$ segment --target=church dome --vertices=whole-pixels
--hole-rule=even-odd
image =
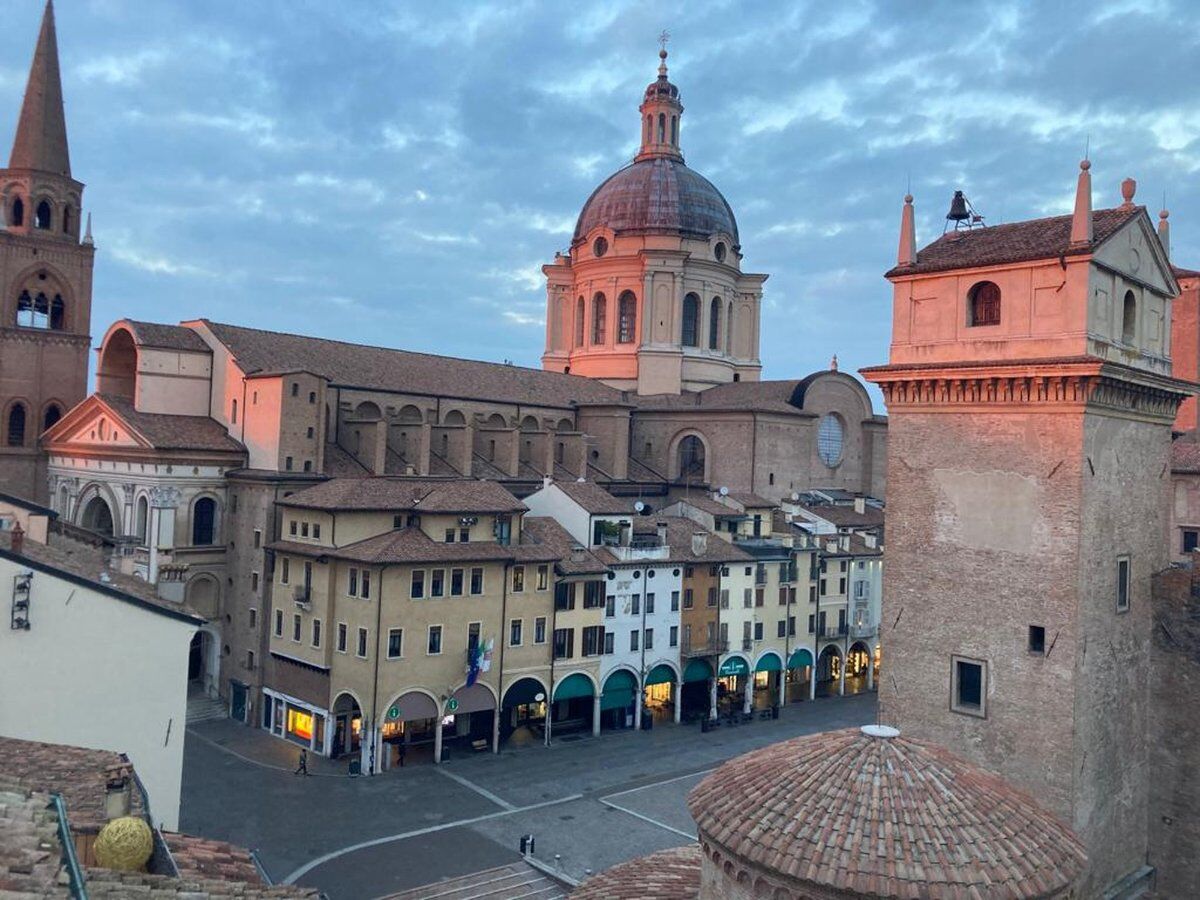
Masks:
[[[710,878],[762,879],[791,896],[907,898],[914,897],[969,897],[1052,898],[1069,896],[1086,863],[1085,851],[1071,829],[1001,779],[934,745],[899,737],[898,729],[869,725],[788,740],[728,761],[691,791],[687,802],[698,827],[708,884]]]
[[[604,226],[616,233],[668,233],[705,239],[719,233],[729,234],[738,245],[737,225],[732,209],[719,191],[705,178],[674,157],[661,155],[640,159],[619,170],[600,185],[586,202],[579,216],[574,234],[574,242],[582,240],[595,227]]]

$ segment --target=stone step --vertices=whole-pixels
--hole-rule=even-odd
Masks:
[[[564,900],[567,895],[564,888],[523,861],[455,878],[448,879],[388,896],[385,900]]]
[[[228,712],[225,702],[219,699],[203,697],[190,698],[187,707],[187,724],[193,724],[199,722],[224,718],[228,716]]]

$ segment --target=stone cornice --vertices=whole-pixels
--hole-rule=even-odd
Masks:
[[[1107,412],[1171,424],[1181,401],[1200,390],[1199,385],[1088,357],[1003,363],[961,363],[878,366],[860,370],[862,376],[880,387],[890,412],[902,409],[949,413],[969,411],[1002,412],[1088,410]]]
[[[0,327],[0,341],[9,341],[22,343],[41,344],[49,343],[84,347],[90,350],[91,340],[90,335],[36,328],[6,327]]]

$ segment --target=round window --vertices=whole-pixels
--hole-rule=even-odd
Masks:
[[[825,465],[831,468],[839,464],[842,458],[844,433],[841,419],[835,414],[830,413],[825,415],[820,422],[818,430],[818,453],[821,460]]]
[[[714,252],[715,258],[719,261],[724,262],[726,255],[726,246],[723,242],[719,242],[715,245]]]
[[[597,237],[593,243],[593,253],[595,257],[603,257],[606,253],[608,249],[608,243],[605,237]]]

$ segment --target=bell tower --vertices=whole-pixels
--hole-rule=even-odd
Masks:
[[[39,435],[86,395],[94,250],[89,227],[80,239],[83,185],[71,176],[53,5],[51,0],[46,4],[7,168],[0,168],[0,491],[44,501],[46,497],[46,460],[38,445]]]
[[[1178,284],[1144,207],[1133,204],[1135,182],[1123,182],[1121,205],[1092,211],[1090,163],[1080,167],[1073,215],[949,231],[916,253],[912,197],[905,197],[897,265],[886,274],[893,287],[893,334],[888,365],[862,370],[885,394],[888,410],[888,551],[881,636],[889,672],[880,692],[883,721],[967,756],[1024,789],[1073,827],[1086,845],[1090,869],[1081,896],[1105,896],[1110,886],[1147,880],[1149,676],[1151,575],[1167,566],[1165,541],[1172,421],[1179,403],[1195,386],[1171,378],[1170,315]]]

